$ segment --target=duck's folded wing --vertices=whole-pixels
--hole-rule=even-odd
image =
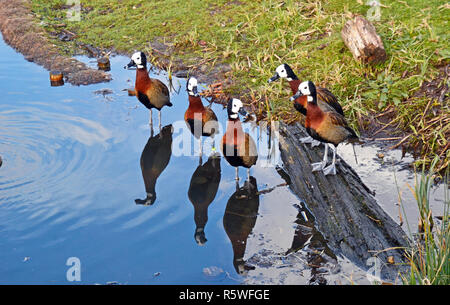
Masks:
[[[238,151],[239,155],[243,158],[245,164],[248,166],[254,165],[256,163],[258,156],[257,147],[255,142],[251,136],[247,133],[245,133],[244,136],[244,141],[239,141]]]
[[[337,113],[333,112],[326,112],[326,120],[323,122],[325,123],[322,129],[327,135],[326,136],[333,142],[339,143],[347,139],[353,139],[357,141],[358,137],[354,131],[349,127],[345,117]]]
[[[169,91],[167,87],[164,83],[159,80],[155,79],[152,79],[152,86],[147,90],[147,94],[150,98],[151,103],[157,108],[161,108],[166,105],[168,106],[172,106],[170,99]]]
[[[217,134],[219,131],[219,126],[217,118],[215,114],[211,109],[207,108],[205,108],[205,110],[202,115],[203,115],[202,119],[203,129],[203,134],[208,136],[210,135]]]
[[[338,113],[342,115],[344,115],[343,109],[342,108],[338,101],[338,100],[335,95],[325,88],[319,87],[317,90],[318,98],[323,101],[329,105]]]

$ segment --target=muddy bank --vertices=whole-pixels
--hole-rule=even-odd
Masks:
[[[46,34],[34,21],[30,11],[28,1],[18,0],[0,1],[0,31],[2,32],[5,42],[24,55],[25,59],[38,64],[49,70],[58,70],[62,72],[66,82],[75,85],[85,85],[109,81],[111,77],[108,73],[98,70],[91,69],[84,64],[72,58],[60,55],[57,47],[47,38]]]

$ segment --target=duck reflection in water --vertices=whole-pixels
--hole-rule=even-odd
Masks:
[[[307,208],[304,202],[301,202],[301,205],[296,205],[297,210],[299,211],[295,223],[296,223],[296,227],[291,247],[286,253],[286,255],[304,249],[306,253],[307,257],[308,266],[311,267],[311,277],[309,281],[310,284],[315,284],[324,285],[328,283],[324,275],[326,269],[325,265],[330,262],[333,266],[337,264],[337,258],[328,246],[324,237],[315,227],[315,219],[311,212]]]
[[[147,195],[145,199],[135,199],[136,204],[149,205],[153,205],[156,199],[155,185],[158,178],[168,165],[172,154],[172,136],[173,130],[172,125],[164,126],[158,135],[153,136],[153,129],[151,135],[141,155],[140,162],[141,169]]]
[[[249,269],[254,271],[255,267],[248,265],[243,259],[245,252],[247,243],[247,239],[255,225],[258,213],[259,205],[259,196],[256,179],[250,175],[249,180],[245,181],[244,186],[240,187],[237,181],[236,184],[236,192],[232,194],[228,201],[223,219],[224,228],[231,242],[234,256],[233,259],[233,264],[237,274],[246,275]]]
[[[210,156],[204,164],[200,164],[192,175],[188,192],[189,199],[194,207],[194,219],[196,226],[194,238],[198,245],[203,246],[207,240],[205,234],[204,229],[208,220],[208,208],[214,199],[217,193],[221,177],[221,164],[220,166],[221,159],[220,155],[217,153]]]

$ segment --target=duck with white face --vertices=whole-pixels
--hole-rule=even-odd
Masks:
[[[228,101],[227,107],[228,119],[226,131],[222,138],[221,146],[223,155],[230,165],[236,168],[236,180],[239,181],[239,175],[238,170],[240,166],[247,168],[247,177],[249,180],[250,174],[250,168],[255,165],[258,157],[256,144],[249,134],[243,131],[240,119],[239,118],[239,114],[247,117],[248,115],[244,108],[241,100],[233,98]]]
[[[198,93],[198,82],[196,78],[194,77],[189,77],[189,78],[186,84],[186,91],[187,91],[189,96],[199,96]]]
[[[195,138],[199,140],[199,163],[201,163],[202,151],[202,137],[207,137],[211,138],[213,144],[211,149],[215,152],[214,139],[215,135],[219,132],[219,123],[216,115],[210,106],[205,107],[202,102],[200,95],[198,93],[198,83],[196,77],[190,77],[187,82],[186,87],[188,95],[189,106],[184,115],[184,119],[187,126]]]
[[[305,126],[308,133],[312,138],[325,143],[325,149],[323,161],[312,164],[313,171],[322,170],[325,175],[331,174],[336,175],[336,170],[335,166],[337,145],[345,141],[352,143],[359,142],[359,139],[355,132],[349,127],[344,117],[335,111],[324,111],[318,106],[317,99],[317,92],[314,83],[310,81],[305,81],[299,85],[297,93],[289,99],[292,101],[302,96],[307,96],[308,108],[305,122]],[[332,164],[326,167],[328,151],[329,146],[333,151],[333,157]]]
[[[125,68],[137,67],[138,69],[142,69],[146,68],[147,61],[146,56],[143,52],[135,52],[131,57],[131,61],[129,62]]]
[[[342,108],[337,99],[329,90],[325,88],[317,87],[318,104],[320,108],[324,111],[334,111],[342,115],[344,115]],[[274,76],[269,79],[268,82],[271,83],[279,79],[287,79],[293,95],[298,91],[298,87],[301,82],[290,66],[285,63],[277,67]],[[308,107],[307,100],[305,96],[300,96],[293,101],[294,108],[301,113],[306,116]],[[312,147],[320,145],[321,142],[313,139],[313,138],[309,136],[300,139],[300,143],[311,143]]]
[[[171,107],[170,96],[167,86],[160,80],[149,77],[147,69],[147,60],[145,54],[142,52],[135,52],[132,56],[129,64],[124,67],[126,69],[133,67],[137,67],[136,71],[135,94],[138,99],[150,112],[149,125],[150,123],[151,132],[153,133],[152,113],[152,109],[155,108],[159,111],[159,128],[161,132],[161,111],[164,106]]]
[[[230,120],[237,120],[240,114],[246,118],[248,114],[244,108],[241,100],[235,98],[231,98],[233,99],[230,99],[227,105],[227,111],[229,119]]]
[[[281,78],[282,79],[283,78],[290,82],[294,80],[298,80],[298,79],[297,75],[293,72],[292,68],[287,64],[282,64],[276,68],[275,73],[268,81],[268,83],[270,83],[275,81]]]

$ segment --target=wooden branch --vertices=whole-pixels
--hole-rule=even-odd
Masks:
[[[344,26],[341,32],[341,35],[346,46],[349,48],[355,59],[360,60],[366,63],[380,63],[386,61],[386,52],[384,48],[382,40],[376,32],[375,27],[367,20],[360,16],[356,16],[353,20],[349,20]]]
[[[398,276],[399,271],[404,271],[406,267],[386,263],[393,258],[396,263],[405,262],[402,247],[408,246],[408,238],[402,229],[378,204],[371,191],[362,181],[355,171],[341,158],[336,165],[337,175],[333,176],[326,176],[321,172],[312,172],[311,163],[321,161],[323,157],[323,146],[312,148],[299,142],[300,138],[307,136],[305,128],[299,124],[289,125],[280,123],[280,149],[285,171],[289,174],[291,180],[290,187],[306,204],[308,208],[314,216],[318,229],[324,236],[328,245],[336,255],[342,254],[364,270],[368,270],[367,259],[373,256],[373,253],[379,253],[377,257],[384,263],[381,273],[382,279],[394,281]]]

